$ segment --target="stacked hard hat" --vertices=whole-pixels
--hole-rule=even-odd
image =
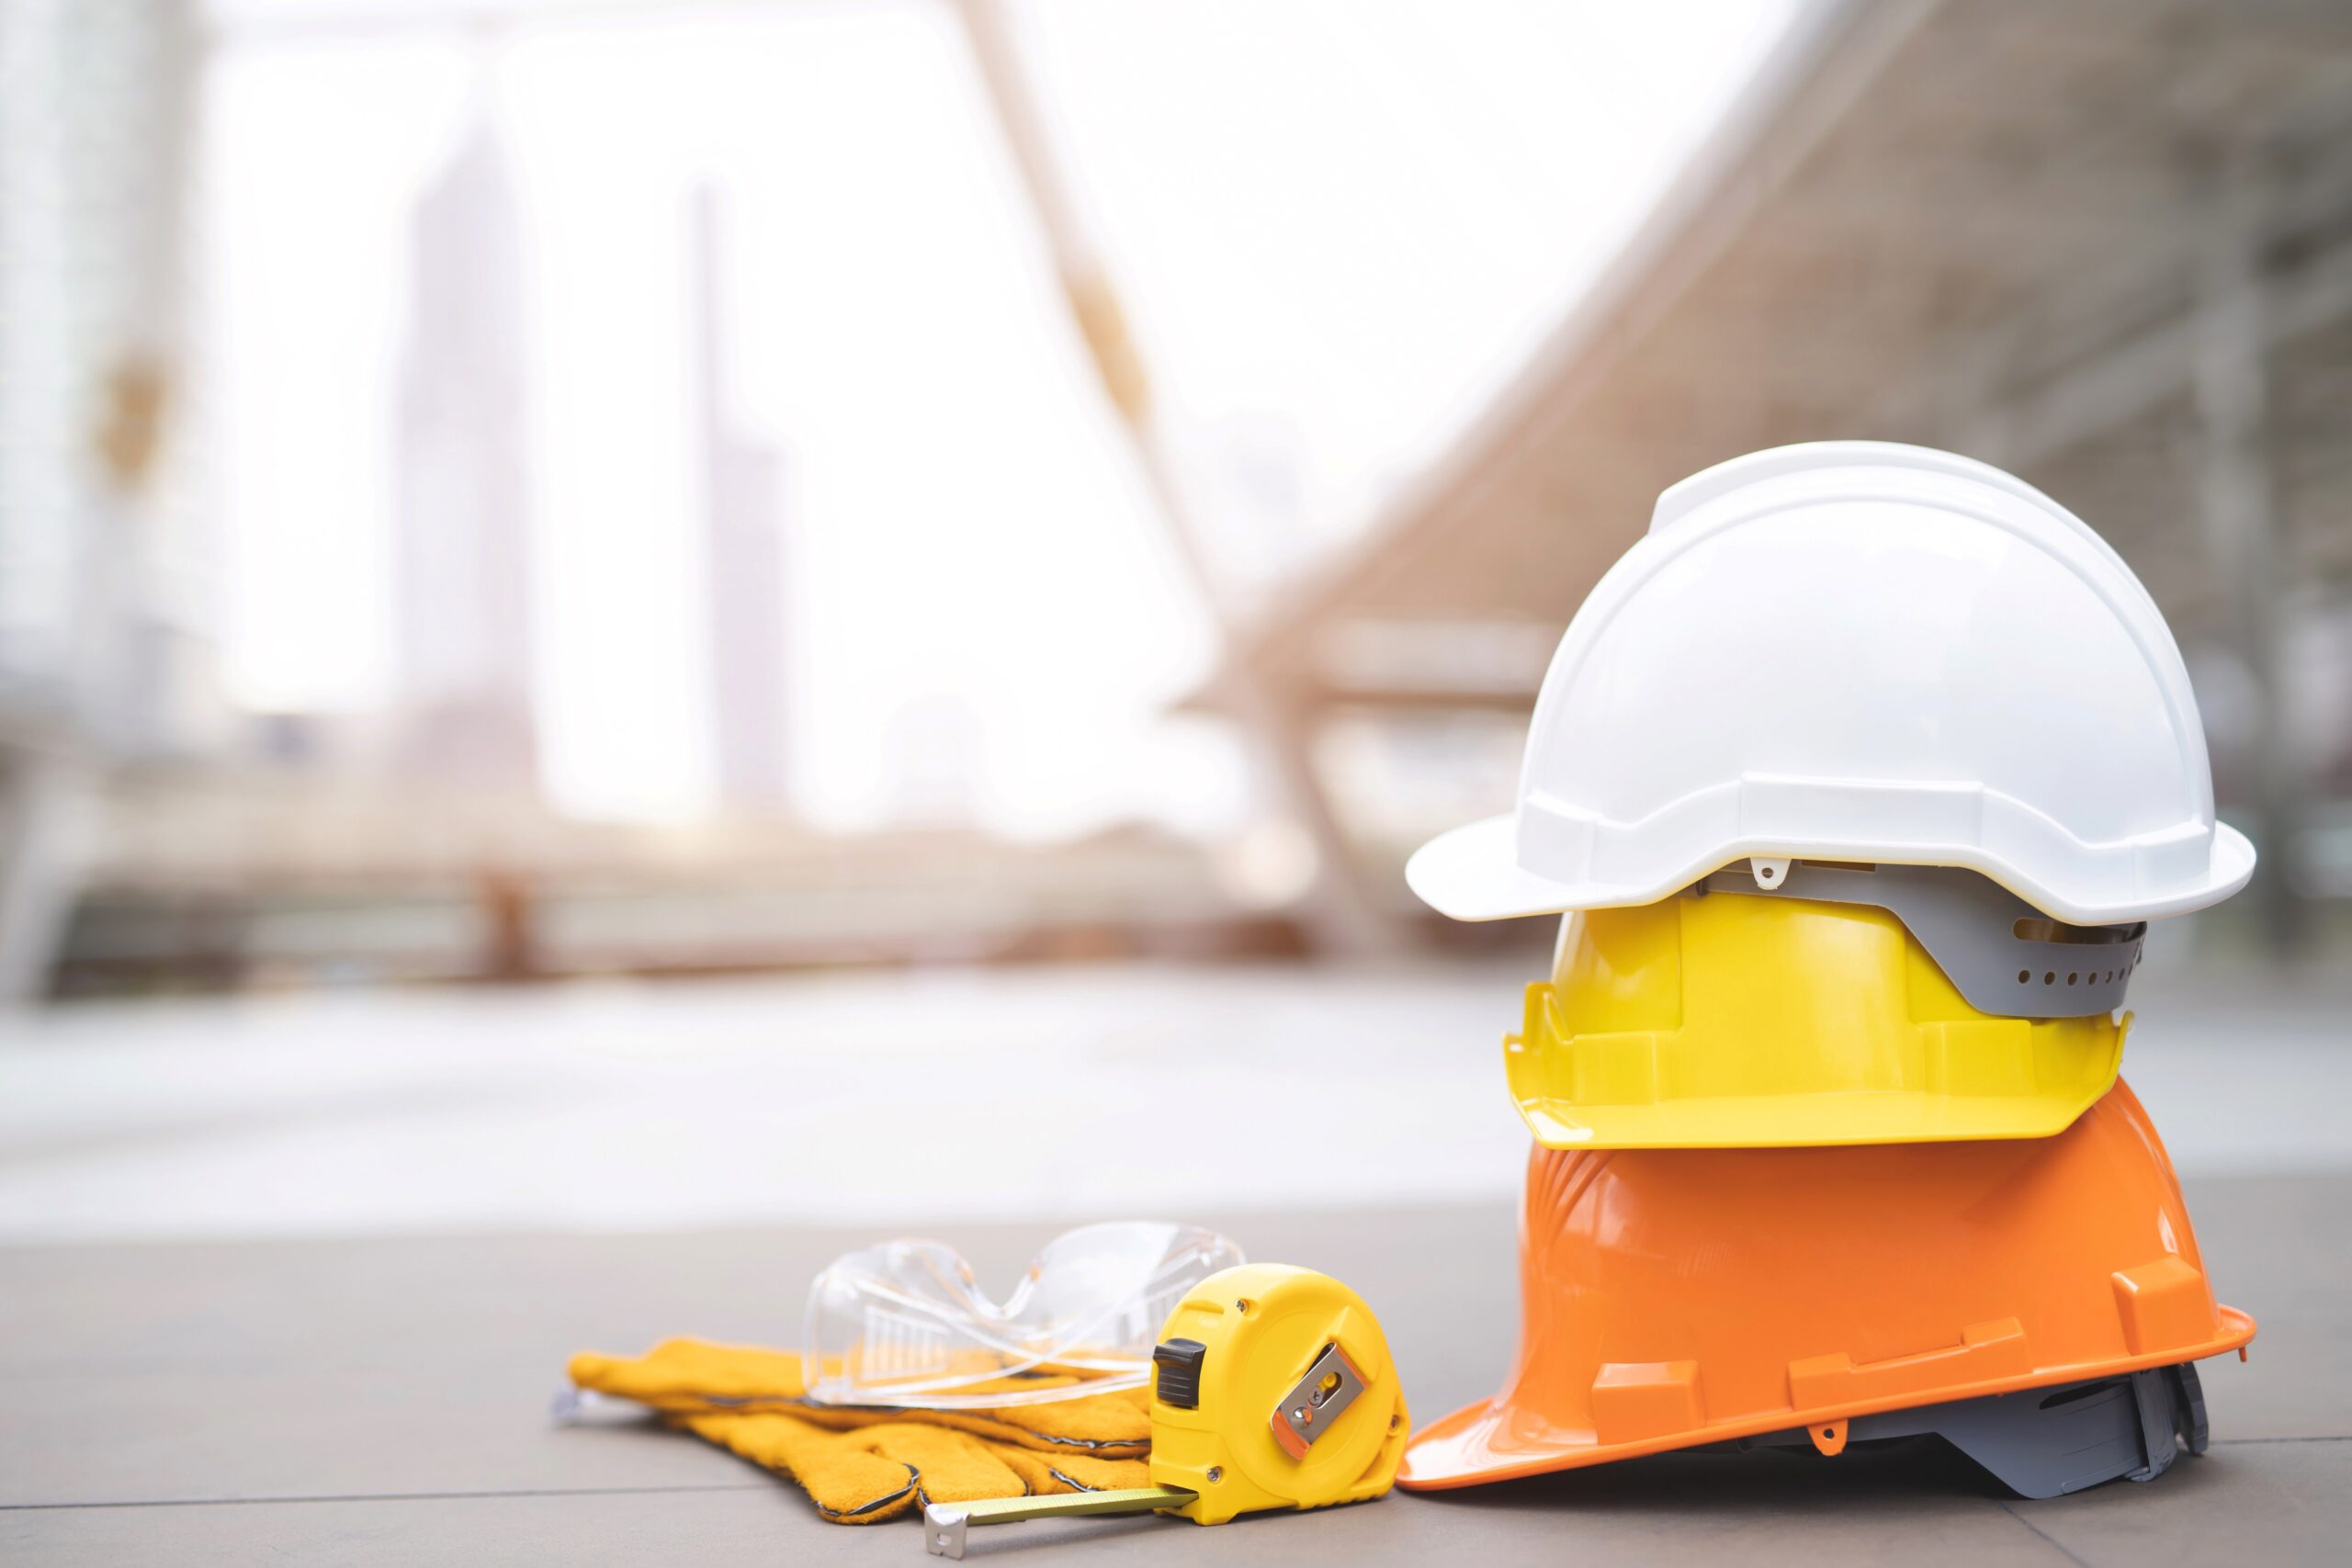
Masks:
[[[1980,462],[1913,446],[1844,442],[1772,449],[1705,470],[1663,494],[1646,536],[1599,582],[1564,636],[1534,707],[1516,812],[1436,839],[1408,867],[1419,897],[1457,919],[1565,913],[1551,978],[1526,987],[1521,1032],[1505,1038],[1506,1079],[1534,1141],[1521,1219],[1522,1337],[1504,1391],[1415,1435],[1399,1481],[1441,1489],[1722,1441],[1817,1447],[1938,1432],[2021,1493],[2048,1496],[2122,1475],[2146,1480],[2205,1439],[2195,1360],[2245,1346],[2254,1322],[2214,1300],[2173,1170],[2143,1107],[2117,1077],[2147,921],[2218,903],[2248,880],[2252,846],[2216,818],[2202,728],[2179,653],[2157,608],[2118,555],[2082,522],[2029,486]]]

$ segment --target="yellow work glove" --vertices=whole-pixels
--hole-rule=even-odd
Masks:
[[[846,1523],[872,1523],[931,1504],[1148,1485],[1148,1392],[1140,1388],[1044,1404],[966,1412],[819,1405],[808,1401],[799,1357],[789,1353],[678,1338],[633,1359],[583,1352],[570,1362],[571,1380],[579,1390],[646,1404],[677,1426],[797,1482],[827,1519]],[[1050,1380],[1020,1379],[1025,1389]]]

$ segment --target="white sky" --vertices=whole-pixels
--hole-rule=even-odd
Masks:
[[[407,211],[487,93],[521,184],[528,283],[536,570],[547,780],[559,804],[588,815],[690,816],[707,798],[695,493],[688,460],[684,200],[704,177],[726,194],[737,416],[786,452],[791,541],[787,632],[796,790],[821,823],[865,827],[888,814],[907,712],[968,714],[979,819],[1012,833],[1060,833],[1132,811],[1204,828],[1232,815],[1244,784],[1229,750],[1159,707],[1208,666],[1213,637],[1093,387],[949,11],[929,0],[814,1],[511,30],[496,43],[423,29],[281,38],[229,31],[208,83],[207,276],[227,529],[232,688],[256,706],[367,708],[389,690],[391,415],[406,300]],[[1027,54],[1216,530],[1217,557],[1243,592],[1358,528],[1390,485],[1442,447],[1609,255],[1786,21],[1792,0],[1601,4],[1035,0],[1019,10]]]

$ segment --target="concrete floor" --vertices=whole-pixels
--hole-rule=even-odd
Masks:
[[[678,1332],[772,1342],[787,1337],[808,1275],[861,1233],[790,1228],[681,1235],[528,1236],[0,1248],[0,1560],[14,1564],[294,1562],[355,1563],[915,1562],[922,1536],[907,1520],[856,1529],[820,1522],[797,1492],[684,1436],[639,1426],[551,1428],[543,1410],[573,1348],[632,1349]],[[1363,1508],[1245,1520],[1206,1539],[1192,1525],[1152,1519],[1009,1526],[974,1537],[974,1561],[1062,1562],[1116,1550],[1122,1562],[1792,1562],[2117,1563],[2337,1562],[2352,1531],[2352,1334],[2340,1303],[2352,1285],[2352,1176],[2212,1179],[2190,1184],[2200,1239],[2222,1295],[2263,1319],[2251,1361],[2206,1364],[2214,1446],[2146,1486],[2121,1482],[2064,1500],[2020,1502],[1939,1443],[1817,1455],[1670,1456],[1435,1498],[1401,1495]],[[1419,1418],[1489,1393],[1510,1354],[1514,1314],[1512,1214],[1494,1202],[1374,1213],[1209,1214],[1260,1255],[1320,1266],[1355,1283],[1382,1313]],[[1037,1242],[1036,1226],[961,1226],[944,1231],[993,1280],[1007,1277]]]

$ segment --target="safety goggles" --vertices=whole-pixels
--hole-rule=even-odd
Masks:
[[[823,1404],[956,1409],[1041,1404],[1142,1385],[1150,1378],[1152,1351],[1161,1325],[1194,1283],[1245,1260],[1235,1243],[1202,1226],[1124,1221],[1086,1226],[1065,1233],[1040,1250],[1003,1303],[989,1299],[963,1255],[937,1241],[900,1240],[858,1248],[833,1261],[812,1281],[804,1319],[804,1359],[810,1398]]]

